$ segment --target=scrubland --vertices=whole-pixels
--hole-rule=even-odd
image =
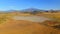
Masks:
[[[51,25],[55,26],[55,24],[56,24],[60,25],[60,13],[41,13],[33,15],[34,14],[24,13],[18,13],[20,12],[16,13],[12,12],[14,13],[10,13],[0,14],[0,34],[60,34],[60,30],[57,28],[59,27],[53,28]],[[14,16],[43,16],[48,18],[52,18],[54,20],[49,21],[47,20],[42,23],[38,22],[33,22],[26,20],[15,20],[11,18]],[[50,24],[50,23],[51,23],[52,24]]]

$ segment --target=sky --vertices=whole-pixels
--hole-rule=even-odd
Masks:
[[[46,10],[54,9],[55,10],[60,10],[60,0],[0,0],[0,10],[12,10],[10,9],[15,10],[20,10],[30,8],[36,8]]]

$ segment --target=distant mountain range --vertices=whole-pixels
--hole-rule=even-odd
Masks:
[[[34,8],[30,8],[21,10],[23,12],[28,12],[39,11],[37,12],[41,11],[45,11],[47,10],[42,10]]]
[[[40,12],[51,11],[53,11],[51,10],[43,10],[35,8],[27,8],[29,9],[17,10],[13,10],[1,11],[2,12],[16,12],[14,11],[19,12],[31,12],[35,11]],[[60,11],[60,10],[53,10],[54,11]]]

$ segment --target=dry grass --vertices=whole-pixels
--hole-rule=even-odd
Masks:
[[[60,13],[43,13],[42,15],[49,18],[55,18],[60,19]]]
[[[56,21],[60,22],[60,12],[58,13],[59,12],[55,13],[45,13],[37,14],[37,16],[43,16],[48,18],[52,18],[54,22],[55,21]]]

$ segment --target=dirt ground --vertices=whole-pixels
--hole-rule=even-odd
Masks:
[[[0,34],[60,34],[58,31],[50,27],[40,24],[39,25],[39,21],[38,23],[36,22],[27,21],[23,20],[14,20],[10,19],[9,21],[5,21],[7,22],[5,23],[0,24]]]

